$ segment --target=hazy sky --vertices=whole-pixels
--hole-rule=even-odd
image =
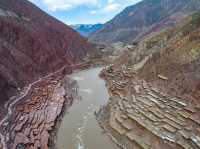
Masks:
[[[123,10],[126,6],[132,5],[142,0],[29,0],[48,13],[62,21],[68,24],[87,24],[104,23],[108,21],[113,18],[116,14]]]

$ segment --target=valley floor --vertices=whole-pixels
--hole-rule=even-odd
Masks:
[[[200,149],[200,105],[197,103],[193,103],[180,97],[170,95],[152,84],[138,78],[133,69],[134,68],[124,65],[114,69],[112,67],[108,67],[103,70],[100,75],[102,78],[106,80],[106,85],[110,97],[108,104],[101,108],[97,114],[96,117],[100,125],[112,139],[117,144],[122,148],[127,149],[138,149],[142,148],[147,149],[151,148],[156,149],[183,149]],[[60,125],[66,109],[72,104],[73,100],[77,94],[77,87],[75,82],[70,79],[65,77],[66,74],[59,70],[58,73],[53,74],[40,79],[24,90],[22,94],[10,103],[7,105],[8,113],[0,123],[1,125],[1,144],[0,148],[5,148],[6,144],[9,148],[40,148],[44,149],[49,148],[55,148],[57,131]],[[82,69],[87,68],[88,65],[77,65],[74,69]],[[158,76],[158,78],[162,83],[168,79],[163,76]]]

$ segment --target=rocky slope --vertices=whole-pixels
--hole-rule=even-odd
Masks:
[[[184,25],[179,25],[181,26],[175,28],[169,29],[158,35],[152,38],[150,41],[158,42],[164,39],[167,39],[165,44],[167,45],[161,49],[154,52],[151,57],[140,71],[139,76],[144,79],[157,85],[161,88],[167,91],[167,93],[187,99],[190,99],[192,103],[199,102],[198,97],[199,99],[200,93],[199,88],[200,78],[198,74],[200,73],[199,65],[200,63],[200,52],[199,50],[200,46],[199,42],[200,32],[200,13],[196,13],[187,19]],[[168,81],[161,81],[158,79],[158,74],[166,77]],[[155,44],[152,48],[157,45]]]
[[[143,1],[135,5],[127,7],[127,8],[110,21],[105,24],[102,29],[91,35],[90,40],[93,42],[104,42],[108,43],[119,42],[119,41],[129,43],[152,32],[158,31],[164,27],[169,26],[173,26],[177,22],[187,15],[195,11],[200,9],[200,1],[196,0],[175,0],[177,1],[171,0],[143,0]]]
[[[195,13],[179,24],[175,27],[171,27],[166,30],[152,34],[143,38],[135,47],[126,52],[110,67],[109,67],[102,72],[101,76],[107,80],[107,84],[110,96],[110,100],[109,104],[100,110],[98,118],[102,127],[112,134],[115,139],[125,148],[145,148],[164,149],[175,148],[196,149],[200,148],[200,119],[199,86],[200,80],[199,76],[200,72],[199,67],[200,52],[199,54],[200,20],[200,13]]]
[[[89,37],[89,36],[98,30],[100,30],[103,26],[103,24],[97,24],[91,25],[93,24],[89,25],[85,24],[80,24],[78,25],[72,25],[71,27],[81,34],[81,35],[85,37]]]
[[[90,47],[86,40],[79,35],[73,30],[69,27],[60,22],[54,18],[50,16],[26,0],[1,0],[0,3],[0,92],[1,106],[3,103],[3,101],[7,100],[11,93],[10,89],[11,90],[22,87],[27,84],[31,82],[37,78],[49,72],[55,71],[65,65],[69,65],[80,62],[87,54],[87,50],[91,48]]]
[[[131,51],[124,53],[114,65],[115,67],[125,65],[133,67],[137,73],[137,76],[157,86],[164,91],[169,94],[191,100],[191,102],[198,102],[199,94],[199,84],[200,80],[199,75],[200,70],[198,66],[200,63],[199,43],[200,27],[200,13],[197,12],[182,21],[174,27],[170,27],[166,29],[159,32],[156,32],[144,37],[134,48],[128,50]]]

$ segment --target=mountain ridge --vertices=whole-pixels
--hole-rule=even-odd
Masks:
[[[40,76],[56,70],[64,65],[68,66],[74,63],[78,63],[87,55],[87,51],[92,47],[87,43],[87,39],[83,38],[75,31],[53,17],[50,16],[30,2],[25,0],[1,0],[0,3],[0,69],[0,96],[3,101],[7,100],[9,92],[6,90],[22,87]]]
[[[197,10],[200,10],[200,2],[196,0],[186,1],[188,0],[179,0],[175,2],[176,1],[170,0],[144,0],[132,6],[125,8],[122,12],[117,15],[111,20],[105,24],[103,28],[90,36],[89,38],[91,42],[97,42],[101,43],[105,41],[107,43],[122,42],[129,43],[136,39],[136,40],[140,38],[140,36],[143,36],[166,26],[171,26],[175,24],[183,18],[191,14]]]

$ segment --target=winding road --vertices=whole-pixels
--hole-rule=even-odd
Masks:
[[[8,111],[4,118],[0,121],[0,127],[7,121],[12,114],[13,112],[12,107],[13,109],[13,106],[21,100],[28,95],[29,91],[31,90],[33,86],[47,78],[50,77],[63,70],[66,66],[64,66],[55,72],[49,74],[43,77],[38,79],[39,80],[32,82],[34,83],[29,84],[24,94],[12,102],[8,105]],[[1,132],[0,134],[0,140],[1,138],[0,142],[2,143],[3,147],[3,149],[7,149],[6,140],[5,142],[5,137]],[[78,65],[81,65],[82,63],[78,64],[69,66],[72,67],[74,67]]]

